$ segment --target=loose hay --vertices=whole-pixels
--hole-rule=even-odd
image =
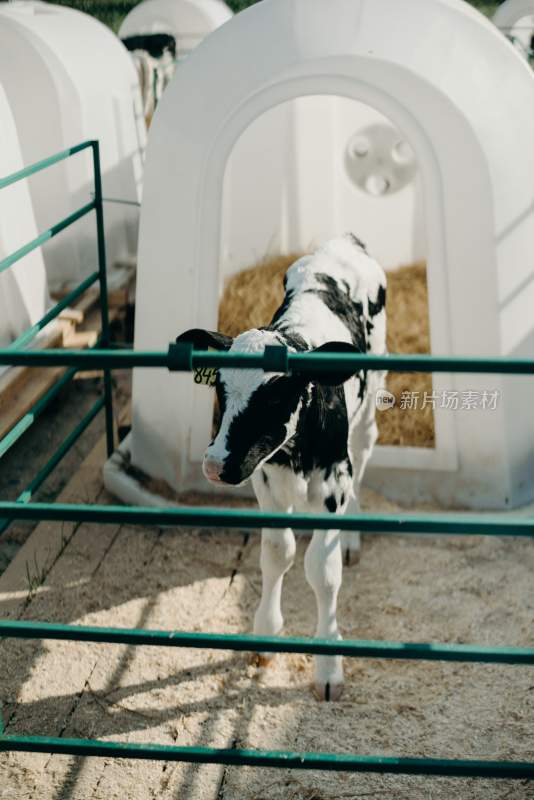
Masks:
[[[284,297],[283,279],[287,270],[302,254],[294,253],[265,259],[231,277],[227,283],[219,305],[219,331],[233,337],[245,330],[269,324],[275,311],[281,304]]]
[[[234,337],[244,330],[269,324],[274,313],[284,299],[283,278],[288,268],[302,254],[295,253],[268,258],[232,276],[227,283],[219,307],[219,330]],[[388,273],[387,314],[387,348],[391,353],[430,353],[430,348],[426,264],[418,263]],[[378,413],[379,444],[427,447],[433,447],[435,443],[434,419],[431,405],[421,408],[424,396],[432,391],[432,378],[429,374],[407,373],[390,373],[385,386],[396,396],[396,407]],[[417,408],[400,408],[403,392],[417,393]]]
[[[428,296],[425,263],[420,263],[403,267],[388,274],[388,287],[386,308],[387,318],[387,345],[389,353],[430,353],[430,338],[428,308]],[[432,375],[423,373],[388,373],[385,387],[397,397],[395,407],[378,413],[379,444],[427,447],[435,447],[434,417],[431,406],[421,407],[426,393],[432,393]],[[405,391],[417,398],[417,408],[401,408],[402,395]]]

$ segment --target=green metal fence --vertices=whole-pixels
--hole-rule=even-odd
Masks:
[[[401,371],[534,374],[534,359],[470,358],[312,354],[289,354],[284,347],[268,347],[262,355],[203,352],[194,351],[189,343],[171,344],[166,352],[117,351],[110,350],[107,314],[102,205],[97,142],[87,142],[47,161],[53,163],[89,146],[93,148],[95,171],[95,200],[70,217],[78,217],[94,209],[97,213],[98,250],[103,330],[100,348],[89,351],[23,351],[17,343],[0,351],[0,364],[67,367],[62,386],[80,369],[102,369],[104,373],[104,397],[98,401],[15,502],[0,501],[0,513],[5,526],[18,519],[219,527],[326,529],[332,526],[332,515],[262,513],[246,510],[185,507],[165,508],[109,506],[30,502],[33,494],[99,411],[105,408],[108,454],[113,449],[113,426],[110,370],[115,368],[154,367],[186,372],[198,367],[260,368],[266,371],[300,372],[312,375],[323,372],[345,370],[350,374],[362,369],[384,369]],[[385,757],[379,756],[170,746],[77,739],[6,735],[0,728],[0,751],[48,752],[74,755],[162,760],[282,768],[467,777],[534,779],[534,762]],[[534,665],[534,649],[434,643],[381,642],[361,640],[336,641],[290,637],[272,637],[78,626],[26,621],[0,620],[0,636],[7,638],[52,639],[145,646],[186,647],[261,652],[292,652],[365,658],[431,660],[519,665]],[[344,530],[360,530],[370,533],[404,533],[534,537],[534,517],[509,518],[493,514],[454,515],[362,514],[336,517],[336,526]],[[0,456],[18,439],[45,406],[39,405],[0,444]],[[44,162],[1,181],[0,188],[48,164]],[[66,227],[63,223],[46,233],[53,235]],[[30,245],[20,250],[19,258],[31,249]]]
[[[35,249],[44,245],[50,240],[93,211],[95,212],[97,269],[75,287],[59,302],[54,305],[41,319],[26,330],[4,350],[8,360],[2,363],[13,364],[12,358],[27,345],[68,306],[82,296],[92,286],[98,282],[100,291],[100,307],[102,331],[96,346],[105,348],[109,346],[109,325],[103,208],[99,146],[98,141],[92,140],[81,143],[5,177],[0,179],[0,190],[89,149],[92,153],[94,180],[94,192],[91,200],[0,261],[0,273],[8,269]],[[27,503],[55,467],[103,407],[106,415],[107,449],[110,455],[113,449],[112,382],[110,369],[104,368],[104,397],[98,400],[58,450],[16,500],[20,503]],[[73,364],[58,381],[30,408],[13,428],[0,441],[0,458],[4,456],[31,426],[56,396],[74,377],[79,368]],[[0,535],[6,530],[11,521],[6,518],[0,518]]]

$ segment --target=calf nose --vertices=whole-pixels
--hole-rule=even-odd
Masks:
[[[217,459],[210,456],[205,456],[203,463],[203,471],[206,478],[211,481],[220,481],[220,475],[223,469],[223,465],[221,461]]]

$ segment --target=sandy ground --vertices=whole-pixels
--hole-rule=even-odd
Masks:
[[[247,655],[218,651],[4,640],[0,644],[1,696],[6,732],[190,745],[235,746],[349,753],[532,760],[534,756],[534,673],[529,668],[346,659],[346,691],[338,704],[318,703],[310,692],[311,658],[280,654],[266,671],[251,665]],[[0,616],[87,624],[234,632],[249,631],[260,591],[259,538],[256,534],[129,527],[40,524],[0,580]],[[344,637],[420,641],[446,641],[533,646],[534,547],[527,541],[509,539],[367,536],[359,565],[346,569],[338,614]],[[116,798],[179,800],[332,800],[336,798],[518,799],[534,798],[534,787],[523,782],[422,778],[231,768],[26,754],[0,755],[0,799],[106,800]],[[313,634],[315,614],[312,593],[305,581],[302,564],[306,540],[301,537],[296,564],[286,579],[283,602],[287,634]],[[69,499],[109,501],[100,482],[101,451],[86,462],[64,495]],[[377,496],[365,493],[366,508],[396,508]]]

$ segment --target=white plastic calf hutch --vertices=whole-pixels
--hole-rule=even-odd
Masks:
[[[309,251],[330,236],[354,229],[387,270],[425,259],[422,189],[415,154],[401,133],[387,117],[365,103],[342,97],[314,95],[284,102],[257,117],[238,138],[228,160],[224,176],[221,267],[225,276],[254,263],[269,254]]]
[[[386,267],[393,267],[424,259],[422,201],[415,160],[399,133],[383,115],[363,103],[332,97],[308,97],[284,103],[260,116],[244,131],[235,145],[225,171],[225,196],[221,259],[225,275],[249,265],[269,252],[288,252],[311,247],[333,231],[343,231],[353,226],[356,218],[362,235]],[[233,16],[226,5],[218,0],[146,0],[131,10],[120,28],[120,37],[165,32],[176,37],[178,58],[186,56],[209,33]],[[250,201],[251,190],[256,194],[261,187],[261,215]],[[388,235],[384,236],[382,221],[385,215],[390,222]],[[320,193],[324,202],[314,200]],[[312,160],[313,170],[306,167]]]
[[[534,0],[505,0],[497,9],[493,17],[493,22],[501,31],[505,35],[509,38],[523,55],[528,58],[531,51],[534,33]]]
[[[41,249],[37,248],[8,270],[0,274],[0,347],[6,347],[25,330],[44,316],[49,305],[46,274]],[[38,235],[27,182],[20,181],[0,191],[0,261]],[[14,121],[5,93],[0,83],[0,176],[7,176],[23,168],[23,161]],[[9,367],[0,367],[0,373],[5,372]]]
[[[140,238],[135,346],[142,349],[163,349],[180,332],[190,327],[215,328],[224,272],[222,268],[224,171],[237,140],[260,116],[281,103],[309,94],[341,97],[372,106],[402,132],[417,157],[424,197],[432,350],[435,354],[532,356],[534,345],[534,285],[529,255],[534,235],[532,180],[534,166],[534,78],[526,64],[486,18],[458,0],[267,0],[240,14],[208,38],[177,73],[156,115],[148,148]],[[534,384],[521,377],[435,375],[434,390],[465,392],[500,391],[496,410],[435,410],[436,448],[377,448],[366,480],[387,494],[408,501],[432,497],[448,505],[465,504],[475,507],[507,507],[531,498],[534,491]],[[208,390],[194,386],[191,375],[137,370],[134,376],[132,433],[128,444],[134,466],[178,489],[207,487],[199,466],[210,432],[213,398]],[[261,192],[251,188],[246,199],[261,215]],[[308,201],[322,203],[320,192]],[[350,226],[358,233],[358,219]]]
[[[177,59],[184,58],[210,33],[232,17],[232,12],[222,0],[146,0],[133,7],[123,21],[119,30],[119,36],[123,38],[141,34],[164,33],[174,36],[176,40],[176,51]]]
[[[143,154],[146,136],[135,70],[127,53],[116,36],[106,27],[90,16],[66,7],[31,1],[0,3],[0,74],[14,117],[24,162],[30,164],[87,139],[100,139],[104,197],[138,202],[140,198]],[[69,159],[32,177],[29,182],[38,227],[42,231],[89,200],[93,190],[91,154],[85,153]],[[89,216],[49,243],[44,250],[47,272],[51,286],[78,281],[95,268],[95,221]],[[134,205],[106,204],[106,241],[109,266],[133,256],[136,250],[138,208]]]

